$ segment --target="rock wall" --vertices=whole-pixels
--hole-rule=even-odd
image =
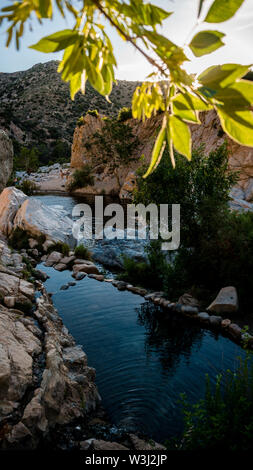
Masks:
[[[72,148],[71,165],[72,169],[80,168],[87,163],[92,166],[95,176],[95,185],[91,188],[86,188],[78,192],[83,192],[99,194],[103,191],[105,194],[118,193],[121,198],[126,198],[130,195],[135,183],[135,172],[140,164],[139,158],[143,155],[146,162],[149,162],[150,156],[157,132],[158,127],[161,124],[162,116],[161,114],[143,122],[132,119],[126,122],[133,128],[133,134],[138,137],[140,144],[135,150],[133,155],[137,161],[132,162],[127,166],[121,169],[120,174],[120,187],[116,183],[114,175],[108,173],[108,167],[102,164],[103,159],[94,143],[94,132],[103,132],[104,121],[99,117],[86,115],[83,125],[75,129]],[[222,130],[218,117],[214,111],[201,114],[202,125],[191,125],[191,129],[193,142],[193,147],[197,148],[204,143],[206,152],[208,153],[214,150],[226,140],[228,141],[229,157],[229,167],[235,171],[239,171],[239,180],[238,185],[242,190],[244,195],[248,201],[253,200],[253,149],[239,145],[230,139]]]
[[[25,314],[16,307],[7,307],[7,300],[21,296],[35,303],[35,290],[33,284],[24,281],[16,271],[18,256],[22,262],[22,256],[10,250],[4,241],[0,241],[0,279],[1,293],[0,298],[4,298],[5,305],[0,303],[0,449],[36,448],[41,439],[45,439],[56,426],[63,427],[95,409],[100,400],[94,381],[95,377],[95,370],[87,366],[87,358],[81,346],[77,346],[73,338],[68,332],[52,303],[42,283],[37,281],[37,288],[41,293],[33,313]]]
[[[1,129],[0,130],[0,193],[6,185],[7,182],[12,172],[13,166],[13,148],[11,140],[9,138],[5,132]]]

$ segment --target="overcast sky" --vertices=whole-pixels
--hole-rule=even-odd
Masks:
[[[188,56],[193,61],[185,66],[189,72],[198,72],[211,65],[232,62],[246,64],[253,64],[253,0],[246,0],[234,18],[224,23],[216,25],[207,24],[201,25],[198,29],[217,29],[226,33],[225,46],[213,54],[197,59],[188,51]],[[34,32],[26,31],[21,49],[18,53],[13,45],[6,50],[5,41],[4,24],[0,29],[0,72],[11,72],[28,69],[35,64],[61,58],[61,53],[53,54],[45,54],[29,49],[28,46],[35,43],[42,37],[61,29],[71,28],[73,23],[72,15],[63,20],[57,13],[53,22],[48,20],[41,26],[34,21]],[[189,42],[191,30],[196,22],[197,10],[199,0],[153,0],[154,4],[161,6],[169,11],[175,11],[165,23],[162,33],[179,45],[184,45],[185,41]],[[151,71],[150,67],[142,56],[134,50],[132,46],[127,44],[119,38],[117,34],[109,28],[109,32],[113,42],[118,63],[118,70],[116,75],[118,79],[133,80],[143,80]],[[11,1],[1,0],[3,5],[8,5]],[[206,10],[212,1],[206,0]]]

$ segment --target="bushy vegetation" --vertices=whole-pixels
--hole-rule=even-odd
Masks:
[[[75,190],[76,189],[80,188],[84,188],[88,186],[93,186],[94,184],[94,176],[92,175],[92,171],[90,165],[86,165],[82,168],[77,170],[73,173],[71,182],[68,185],[68,189],[70,192]]]
[[[80,259],[92,260],[91,259],[91,254],[87,247],[84,246],[84,245],[80,245],[76,247],[74,251],[76,257]]]
[[[88,110],[86,114],[89,115],[93,116],[97,118],[99,115],[98,110],[96,109],[92,109],[94,110]]]
[[[10,247],[14,248],[18,250],[25,249],[29,248],[29,241],[28,243],[29,236],[26,231],[23,230],[17,227],[12,233],[10,238],[9,239],[9,243]]]
[[[210,450],[233,451],[251,450],[253,438],[253,363],[252,358],[249,354],[244,360],[239,359],[239,364],[235,371],[227,371],[218,375],[215,387],[211,387],[209,378],[206,379],[206,388],[205,397],[193,405],[188,404],[186,394],[182,395],[181,400],[184,417],[184,430],[183,437],[176,444],[174,448],[184,450]]]
[[[14,152],[14,171],[36,172],[40,166],[49,165],[56,163],[64,164],[69,162],[71,153],[70,150],[70,145],[66,142],[58,139],[54,141],[47,145],[43,142],[40,142],[35,146],[26,147],[21,145],[14,138],[13,142]]]
[[[68,244],[67,243],[59,242],[58,242],[53,245],[49,247],[48,252],[49,253],[56,251],[63,254],[64,256],[68,256],[70,251],[70,248]]]
[[[125,122],[127,120],[132,118],[132,109],[128,107],[125,107],[121,108],[118,114],[118,121],[121,122]]]
[[[164,273],[166,269],[166,261],[164,255],[161,250],[161,244],[159,240],[152,240],[146,249],[147,261],[141,262],[137,262],[133,259],[123,255],[123,272],[118,275],[118,279],[126,281],[131,281],[135,285],[143,286],[148,287],[154,289],[159,289],[163,284],[163,279]]]
[[[156,171],[144,181],[139,174],[134,200],[135,204],[141,202],[147,205],[151,203],[161,204],[166,203],[181,204],[181,244],[176,253],[168,254],[163,252],[154,258],[155,267],[153,279],[153,287],[158,287],[156,279],[160,280],[159,287],[166,292],[170,300],[176,300],[184,292],[188,292],[197,297],[207,305],[222,287],[228,285],[234,285],[238,290],[241,309],[247,311],[251,309],[253,304],[250,294],[253,288],[252,272],[253,266],[253,213],[231,212],[228,205],[230,188],[236,183],[237,175],[228,171],[228,158],[226,144],[206,157],[203,147],[194,152],[192,162],[187,162],[183,157],[177,156],[177,163],[175,171],[171,166],[168,153]],[[139,284],[148,285],[146,271],[150,269],[149,262],[146,267],[137,265],[126,260],[124,264],[125,272],[123,276],[134,282],[133,272],[139,272]],[[157,278],[157,270],[161,275]],[[148,247],[148,251],[154,248]],[[143,168],[140,173],[146,170]]]
[[[17,185],[17,188],[24,192],[27,196],[30,196],[34,194],[34,193],[37,189],[37,187],[35,183],[29,180],[23,180],[22,183]]]

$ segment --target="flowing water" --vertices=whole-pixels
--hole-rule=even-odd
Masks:
[[[219,372],[228,368],[234,369],[236,365],[236,358],[243,355],[241,348],[223,336],[201,328],[197,325],[172,315],[168,316],[158,307],[152,305],[139,296],[126,291],[119,291],[109,283],[96,281],[87,277],[66,291],[60,290],[61,286],[73,280],[70,271],[58,272],[41,264],[38,268],[49,274],[50,278],[45,283],[48,291],[53,293],[53,301],[67,327],[78,343],[82,345],[88,357],[89,365],[95,368],[97,373],[96,380],[103,404],[113,423],[124,426],[133,431],[138,430],[161,442],[182,431],[182,418],[178,401],[181,393],[186,393],[190,402],[194,402],[203,396],[205,388],[205,373],[209,374],[212,384]],[[48,205],[61,205],[68,213],[78,201],[70,197],[56,196],[40,196],[39,198]]]

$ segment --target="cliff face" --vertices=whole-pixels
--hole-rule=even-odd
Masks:
[[[144,161],[149,162],[153,145],[157,134],[158,128],[161,123],[162,115],[159,115],[143,122],[131,119],[126,122],[131,128],[133,135],[137,137],[139,141],[131,156],[133,160],[118,169],[119,177],[117,182],[114,174],[110,172],[108,163],[103,163],[103,154],[96,143],[95,133],[103,133],[105,122],[99,117],[95,117],[90,115],[86,115],[83,124],[75,129],[72,148],[71,165],[72,169],[81,168],[84,164],[89,164],[93,170],[95,177],[95,187],[82,189],[78,192],[85,192],[97,194],[104,193],[106,194],[115,193],[119,194],[121,198],[127,198],[133,189],[135,180],[135,171],[143,162],[140,156],[144,155]],[[227,140],[229,152],[229,168],[240,173],[238,185],[245,192],[253,182],[253,149],[239,145],[230,139],[222,130],[219,120],[214,111],[202,114],[201,118],[202,122],[200,126],[192,124],[191,129],[194,149],[205,143],[205,153],[210,153]]]

